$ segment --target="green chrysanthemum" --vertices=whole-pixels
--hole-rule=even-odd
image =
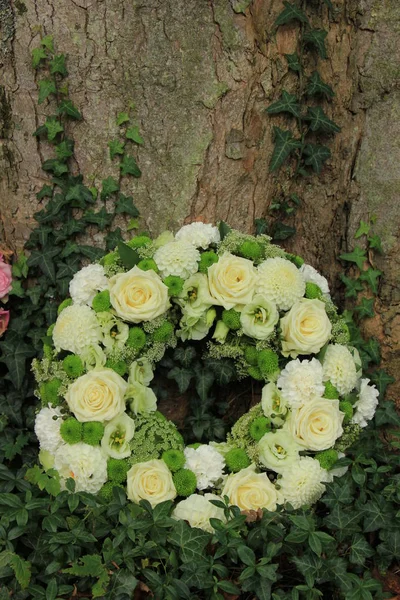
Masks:
[[[323,396],[328,399],[338,399],[339,397],[339,393],[336,387],[329,381],[325,382],[325,391]]]
[[[246,346],[244,353],[244,355],[246,362],[253,366],[257,366],[258,362],[258,353],[257,349],[253,346]]]
[[[173,324],[168,321],[164,322],[160,327],[155,330],[153,334],[153,338],[155,342],[160,342],[164,343],[167,342],[173,333],[174,329]]]
[[[108,290],[104,290],[96,294],[92,302],[92,307],[95,312],[104,312],[110,310],[111,306],[110,298],[110,294]]]
[[[181,277],[172,275],[166,277],[163,281],[163,282],[168,288],[168,290],[169,296],[173,297],[177,297],[181,293],[183,289],[184,281]]]
[[[116,252],[111,252],[102,257],[101,261],[100,261],[103,266],[109,266],[113,265],[117,262],[119,258],[119,254]]]
[[[113,481],[109,481],[103,485],[99,492],[99,496],[108,503],[109,503],[114,499],[113,490],[116,487],[123,489],[125,491],[123,486]]]
[[[263,253],[261,246],[255,241],[247,240],[240,245],[239,249],[239,253],[245,258],[251,260],[256,261],[260,259]]]
[[[257,358],[258,367],[263,377],[268,378],[275,374],[278,370],[279,366],[279,358],[277,354],[272,350],[266,349],[260,351]]]
[[[148,236],[142,235],[141,236],[137,236],[133,238],[126,243],[129,247],[134,249],[143,247],[151,243],[153,241]]]
[[[339,403],[339,410],[345,414],[343,422],[345,423],[349,423],[350,422],[353,415],[354,411],[353,407],[351,403],[346,401],[344,401]]]
[[[89,445],[95,446],[99,444],[103,436],[104,432],[104,427],[103,423],[95,421],[90,421],[92,422],[87,422],[83,423],[82,436],[83,442]]]
[[[263,375],[261,373],[260,369],[256,366],[250,366],[248,369],[248,373],[250,377],[258,381],[263,381],[264,379]]]
[[[240,313],[232,309],[227,310],[225,309],[222,313],[222,320],[227,327],[232,330],[236,330],[240,329],[241,325],[240,318]]]
[[[329,449],[322,452],[318,453],[315,457],[319,462],[322,468],[329,471],[338,460],[338,452],[333,449]]]
[[[166,464],[170,470],[170,471],[175,472],[182,469],[185,463],[185,456],[183,452],[179,450],[170,449],[166,451],[162,454],[162,459]]]
[[[219,258],[217,254],[212,251],[208,251],[201,254],[199,265],[199,271],[202,273],[207,273],[208,268],[210,267],[217,262],[218,262]]]
[[[153,259],[147,258],[149,259],[144,259],[140,261],[137,265],[141,270],[145,271],[152,270],[158,273],[158,269],[157,265]]]
[[[312,282],[307,282],[306,285],[305,293],[305,297],[308,299],[320,299],[322,296],[322,291],[318,285]]]
[[[83,362],[79,356],[72,354],[65,357],[62,364],[64,370],[69,377],[74,378],[80,377],[83,374],[84,370]]]
[[[302,257],[293,254],[287,253],[286,256],[286,258],[296,265],[299,268],[303,265],[305,261],[304,260]]]
[[[71,298],[67,298],[58,306],[57,313],[58,315],[67,307],[73,304],[73,302]]]
[[[62,380],[55,378],[40,385],[39,391],[42,401],[44,405],[51,404],[52,406],[56,406],[60,403],[59,390],[62,384]]]
[[[176,489],[177,495],[185,497],[189,496],[195,492],[197,484],[197,480],[195,474],[191,470],[187,469],[181,469],[173,475],[173,481]]]
[[[75,444],[81,441],[82,437],[82,423],[78,421],[73,417],[70,417],[63,421],[60,427],[60,434],[64,441],[68,444]]]
[[[107,462],[107,470],[108,478],[112,481],[116,483],[121,483],[125,481],[127,477],[127,473],[130,468],[129,464],[126,460],[122,459],[109,458]]]
[[[258,442],[265,434],[271,430],[271,426],[270,421],[267,417],[258,417],[251,423],[250,428],[250,434],[253,439]]]
[[[244,449],[238,448],[234,448],[228,452],[225,456],[225,460],[227,468],[232,472],[237,472],[249,466],[250,464],[250,460],[246,453]]]
[[[139,327],[131,327],[129,330],[128,338],[126,342],[127,346],[136,350],[142,349],[145,345],[147,340],[146,335],[143,330]]]
[[[109,368],[113,370],[119,375],[122,377],[126,374],[128,370],[128,366],[125,361],[122,360],[118,361],[107,359],[106,364],[105,362],[105,367]]]

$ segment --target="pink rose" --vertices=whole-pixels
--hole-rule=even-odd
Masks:
[[[10,316],[10,312],[7,310],[0,309],[0,337],[3,335],[6,330],[8,326]]]
[[[0,298],[2,298],[10,292],[12,288],[12,275],[11,266],[4,262],[2,253],[0,256]]]

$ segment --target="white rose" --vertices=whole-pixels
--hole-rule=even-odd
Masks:
[[[266,433],[258,443],[259,461],[266,467],[278,473],[283,473],[285,469],[299,459],[299,451],[302,449],[292,437],[290,432],[283,430],[277,430],[279,431]]]
[[[253,297],[256,281],[256,270],[253,264],[250,260],[235,256],[229,253],[225,253],[219,260],[208,269],[209,286],[211,294],[215,300],[213,303],[222,305],[226,309],[245,305],[250,303]]]
[[[152,320],[165,312],[170,306],[167,287],[153,270],[143,271],[136,266],[128,272],[115,275],[109,280],[110,292],[110,301],[118,316],[128,322],[137,323]]]
[[[153,507],[164,501],[171,500],[176,497],[176,492],[171,473],[163,460],[154,459],[149,461],[138,463],[132,466],[127,475],[127,496],[133,502],[138,503],[142,500],[148,500]]]
[[[317,299],[307,299],[303,298],[294,304],[290,310],[281,320],[282,338],[282,355],[295,358],[300,354],[305,354],[318,353],[327,341],[330,339],[332,326],[326,313],[325,304],[321,301]]]
[[[245,511],[256,510],[264,508],[270,511],[275,511],[278,504],[282,503],[282,498],[280,493],[269,479],[266,473],[256,473],[254,463],[248,467],[234,474],[228,476],[221,494],[223,496],[228,496],[230,504],[238,506],[241,510]]]
[[[256,295],[250,303],[245,305],[240,315],[240,321],[245,334],[253,338],[260,340],[264,340],[270,336],[279,320],[279,314],[276,305],[261,295]]]
[[[261,406],[266,417],[268,417],[274,425],[282,425],[285,420],[288,410],[287,402],[282,397],[280,391],[274,383],[270,382],[263,387],[262,392]]]
[[[130,456],[131,452],[129,444],[133,437],[135,429],[135,422],[125,412],[110,421],[105,427],[103,437],[101,441],[101,446],[105,454],[113,458],[118,459],[126,458]]]
[[[332,447],[337,439],[343,434],[342,424],[344,415],[339,409],[339,401],[322,399],[309,400],[310,401],[299,408],[292,411],[288,420],[285,425],[288,427],[294,439],[302,446],[307,449],[317,451],[321,451]]]
[[[69,387],[65,397],[70,409],[74,414],[78,421],[84,422],[91,421],[108,421],[125,411],[125,403],[124,396],[127,389],[128,385],[114,370],[106,368],[100,368],[92,370],[77,379]]]
[[[213,505],[210,501],[213,500],[217,500],[221,501],[221,497],[207,492],[204,496],[196,494],[191,495],[177,504],[172,514],[173,519],[187,521],[191,527],[196,527],[205,531],[212,533],[214,530],[210,523],[210,518],[218,519],[225,522],[224,510]]]

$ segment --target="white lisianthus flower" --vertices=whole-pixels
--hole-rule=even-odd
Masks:
[[[278,430],[274,432],[269,432],[264,435],[258,443],[257,447],[259,454],[259,460],[265,467],[279,473],[283,473],[288,467],[299,459],[299,452],[302,448],[293,439],[289,431],[282,430]]]
[[[261,295],[255,295],[253,299],[249,304],[245,305],[240,315],[240,320],[242,327],[244,333],[250,337],[260,340],[264,340],[270,336],[279,320],[279,314],[276,305]]]
[[[59,407],[53,408],[49,403],[48,407],[42,408],[36,416],[34,430],[39,441],[40,449],[53,453],[55,452],[60,445],[64,443],[64,442],[60,434],[60,428],[62,421],[62,414]]]
[[[263,262],[258,266],[257,293],[261,294],[269,300],[277,305],[280,310],[287,310],[291,308],[295,302],[304,296],[305,290],[305,282],[297,267],[293,263],[286,259],[279,257],[269,258]]]
[[[86,304],[91,306],[94,296],[99,292],[108,289],[108,280],[105,274],[104,268],[98,264],[91,264],[83,268],[75,274],[70,283],[69,287],[69,291],[74,304]]]
[[[129,326],[110,312],[97,312],[97,317],[103,336],[103,344],[108,351],[118,348],[122,349],[124,347],[129,335]]]
[[[262,392],[261,405],[265,416],[268,417],[275,426],[281,426],[284,422],[289,409],[286,401],[282,396],[278,388],[274,383],[270,382],[263,387]]]
[[[324,295],[330,295],[330,291],[328,282],[326,278],[319,274],[319,273],[315,268],[310,265],[304,263],[299,270],[302,275],[305,282],[308,283],[308,282],[316,284],[321,290]]]
[[[79,355],[89,346],[93,344],[99,344],[102,340],[102,333],[95,312],[89,307],[85,305],[72,305],[65,308],[58,317],[53,332],[53,342],[58,353],[61,350],[66,350]]]
[[[221,497],[211,493],[207,493],[203,495],[193,494],[178,503],[171,514],[173,519],[187,521],[191,527],[195,527],[203,530],[212,533],[214,530],[210,523],[210,518],[218,519],[225,522],[224,509],[217,507],[210,502],[212,500],[217,500],[221,501]]]
[[[295,509],[301,508],[302,506],[315,503],[321,496],[325,490],[325,486],[322,482],[326,474],[326,470],[322,469],[318,461],[310,457],[301,457],[298,461],[292,464],[288,469],[284,471],[282,477],[279,481],[280,486],[280,490],[285,500],[291,504]]]
[[[142,500],[147,500],[153,507],[162,502],[169,500],[173,500],[176,496],[176,491],[170,471],[163,460],[154,459],[149,461],[138,463],[133,465],[127,474],[127,497],[133,502],[138,503]]]
[[[290,431],[293,439],[304,448],[309,450],[320,451],[325,450],[333,446],[337,438],[341,436],[343,432],[342,424],[344,415],[339,409],[339,400],[327,400],[322,398],[308,401],[299,408],[292,411],[284,427]]]
[[[107,480],[107,460],[100,447],[94,447],[84,443],[80,442],[73,445],[66,444],[59,447],[55,454],[54,467],[60,475],[62,486],[65,487],[65,480],[71,477],[75,480],[75,491],[80,492],[97,493]]]
[[[149,360],[145,358],[138,359],[140,360],[132,362],[129,370],[129,374],[128,383],[138,383],[145,386],[148,386],[152,380],[154,376],[152,366]]]
[[[200,317],[211,307],[214,301],[210,294],[208,279],[206,275],[201,273],[196,273],[187,279],[184,283],[182,291],[178,298],[174,299],[183,309],[185,314],[192,317]]]
[[[174,240],[164,245],[157,249],[153,257],[160,272],[162,278],[172,275],[186,279],[198,271],[198,263],[200,259],[200,252],[190,243],[186,241],[180,241]]]
[[[250,303],[253,297],[256,283],[256,270],[252,261],[225,252],[220,258],[218,262],[210,266],[208,270],[209,287],[213,300],[213,304],[222,305],[225,309],[229,309],[242,306]]]
[[[154,248],[158,248],[165,245],[166,244],[171,242],[174,241],[174,235],[172,231],[166,230],[165,229],[153,242]]]
[[[106,455],[116,459],[121,459],[129,457],[131,453],[129,443],[133,438],[135,430],[135,422],[126,413],[122,413],[107,423],[104,430],[104,434],[101,442],[101,446],[104,453]]]
[[[179,323],[180,329],[176,331],[176,335],[183,341],[190,340],[196,340],[198,341],[204,339],[207,335],[216,316],[216,312],[214,308],[211,308],[199,315],[195,315],[187,314],[185,309],[182,310],[183,315]]]
[[[136,381],[133,381],[129,383],[125,396],[125,398],[129,403],[131,411],[137,415],[138,414],[153,412],[157,409],[157,397],[152,389]]]
[[[235,448],[235,446],[230,444],[227,442],[219,442],[211,441],[210,440],[209,445],[210,446],[219,452],[224,459],[225,459],[226,454],[231,450]]]
[[[197,449],[185,447],[184,453],[186,460],[184,467],[194,472],[197,480],[197,487],[200,491],[210,487],[222,478],[225,465],[225,461],[219,452],[214,448],[208,445],[200,445]]]
[[[74,414],[78,421],[84,422],[93,421],[109,421],[124,412],[125,408],[125,402],[124,398],[128,385],[126,381],[112,369],[106,368],[101,368],[92,370],[78,378],[70,385],[65,396],[69,408]]]
[[[281,390],[281,395],[292,408],[297,408],[313,399],[321,398],[323,396],[325,389],[323,382],[323,369],[321,363],[314,357],[311,361],[307,360],[300,361],[299,359],[290,361],[282,371],[277,381],[277,385]]]
[[[208,223],[194,222],[184,226],[175,234],[175,240],[188,242],[197,248],[207,249],[210,245],[219,243],[220,239],[220,234],[218,228]]]
[[[85,370],[89,371],[95,368],[100,368],[104,366],[106,362],[107,358],[104,352],[101,347],[97,344],[91,344],[83,349],[80,354]]]
[[[225,343],[226,338],[230,330],[228,326],[221,320],[220,320],[218,321],[217,321],[215,329],[213,334],[212,339],[215,339],[218,343],[222,344]]]
[[[330,380],[332,384],[336,387],[340,394],[343,395],[350,393],[357,385],[358,379],[357,369],[352,355],[350,351],[346,346],[337,344],[332,344],[327,347],[323,360],[323,364],[324,380]]]
[[[283,356],[290,356],[295,359],[299,354],[315,354],[319,352],[331,336],[332,325],[326,313],[325,304],[321,301],[317,299],[307,299],[303,298],[295,303],[287,314],[280,321],[282,332],[282,352]]]
[[[379,391],[377,389],[375,385],[369,385],[370,380],[366,378],[361,380],[359,386],[359,397],[354,406],[355,412],[352,418],[352,423],[358,424],[362,428],[367,426],[369,421],[373,418],[378,404]]]
[[[109,280],[110,294],[110,300],[113,307],[118,316],[127,322],[136,323],[152,320],[166,312],[170,305],[167,286],[162,281],[160,277],[153,270],[143,271],[136,266],[126,273],[122,273],[115,275]]]
[[[256,467],[252,463],[250,466],[234,474],[230,474],[226,479],[220,496],[228,496],[230,504],[238,506],[243,511],[248,511],[262,509],[273,511],[277,510],[277,504],[283,503],[283,498],[280,492],[269,479],[266,473],[256,473]]]

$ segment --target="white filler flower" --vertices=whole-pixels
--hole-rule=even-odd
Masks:
[[[58,448],[55,455],[54,467],[63,479],[67,479],[72,477],[75,481],[75,491],[80,492],[97,493],[107,480],[107,459],[100,448],[80,442],[73,445],[66,444]]]
[[[312,360],[305,360],[301,361],[298,359],[290,361],[282,371],[277,382],[277,387],[281,389],[283,398],[293,408],[297,408],[313,399],[322,397],[324,393],[325,387],[323,383],[323,369],[321,364],[317,359],[313,358]]]
[[[322,482],[325,477],[326,473],[321,467],[318,461],[310,457],[302,457],[299,461],[294,463],[284,471],[282,477],[279,481],[280,486],[280,490],[287,502],[288,502],[296,509],[307,504],[312,504],[318,500],[326,489]]]
[[[300,272],[302,275],[305,282],[308,283],[308,282],[316,284],[321,290],[324,295],[330,295],[329,285],[327,279],[318,273],[316,269],[310,265],[304,263],[300,268]]]
[[[188,225],[184,225],[175,235],[175,240],[187,242],[198,248],[207,249],[212,244],[217,244],[220,240],[220,234],[218,228],[208,223],[195,222]]]
[[[75,274],[70,283],[69,287],[69,291],[72,299],[75,304],[87,304],[91,306],[94,296],[99,292],[108,288],[108,280],[105,275],[104,268],[98,264],[91,264],[83,268]]]
[[[212,533],[214,530],[210,523],[210,518],[215,518],[225,522],[225,518],[223,509],[217,507],[210,502],[212,500],[217,500],[221,501],[221,497],[207,492],[204,496],[196,494],[191,495],[177,504],[172,514],[172,517],[177,520],[187,520],[191,527],[196,527]]]
[[[352,354],[346,346],[337,344],[328,345],[323,361],[324,380],[330,380],[332,384],[336,387],[340,394],[343,395],[350,393],[356,386],[358,379],[357,369]]]
[[[368,423],[374,416],[378,402],[379,392],[375,385],[368,385],[370,380],[366,378],[361,380],[360,385],[359,398],[354,406],[355,412],[351,422],[357,424],[361,427],[366,427]]]
[[[99,343],[102,339],[101,329],[96,317],[96,313],[89,307],[85,305],[72,305],[65,308],[58,317],[53,332],[53,341],[57,351],[66,350],[79,355],[84,349],[91,345]]]
[[[41,409],[39,413],[37,414],[34,427],[35,433],[38,439],[41,450],[45,450],[54,453],[60,445],[64,443],[60,433],[60,428],[62,421],[60,407],[52,408],[49,403],[49,406]]]
[[[154,255],[154,259],[160,272],[162,278],[172,275],[186,279],[191,275],[198,271],[198,262],[200,259],[200,254],[196,247],[187,241],[174,240],[157,249]]]
[[[210,487],[220,479],[222,478],[225,462],[222,456],[216,449],[206,445],[200,445],[197,449],[191,448],[186,448],[184,451],[186,462],[184,468],[191,470],[195,473],[197,480],[197,487],[200,491]]]
[[[259,276],[257,284],[257,293],[263,295],[269,300],[273,302],[282,310],[289,310],[295,302],[304,296],[305,290],[305,282],[298,268],[292,262],[280,257],[270,258],[263,262],[258,267],[258,272]]]

